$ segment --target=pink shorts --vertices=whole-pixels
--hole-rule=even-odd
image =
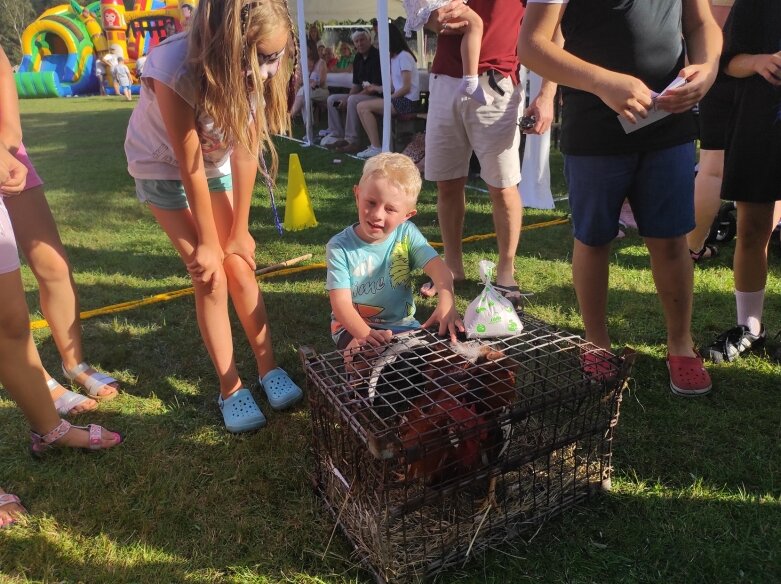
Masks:
[[[20,265],[19,257],[13,230],[7,210],[3,202],[3,197],[0,195],[0,274],[8,273],[19,269]]]
[[[22,143],[20,146],[15,156],[21,162],[25,165],[28,171],[24,191],[41,185],[43,184],[42,178],[37,173]]]

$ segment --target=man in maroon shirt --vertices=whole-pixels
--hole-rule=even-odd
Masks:
[[[517,306],[522,297],[514,277],[514,259],[520,236],[522,220],[522,204],[517,186],[520,181],[519,126],[524,95],[518,76],[517,42],[524,9],[522,0],[470,0],[469,5],[483,19],[484,31],[478,72],[481,88],[494,98],[492,105],[483,105],[462,95],[458,90],[462,75],[460,48],[461,35],[459,30],[466,24],[458,19],[466,8],[463,0],[455,0],[433,12],[427,27],[440,33],[429,82],[431,94],[427,119],[425,179],[438,182],[438,215],[445,251],[445,261],[457,282],[465,278],[461,243],[465,213],[465,190],[471,154],[474,150],[481,166],[481,177],[487,184],[492,203],[499,258],[496,276],[497,289]],[[536,122],[528,133],[543,134],[552,122],[555,85],[544,81],[540,91],[523,115],[535,115]],[[427,297],[437,292],[429,282],[420,290]]]

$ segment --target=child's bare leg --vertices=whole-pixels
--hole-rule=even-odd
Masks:
[[[202,338],[215,368],[219,380],[221,397],[226,398],[242,387],[234,359],[232,336],[227,303],[228,287],[223,278],[223,285],[212,290],[209,284],[194,283],[197,319]],[[197,242],[197,233],[190,209],[176,210],[165,210],[150,206],[156,219],[170,239],[185,263],[189,262],[194,255]]]
[[[460,46],[463,74],[461,92],[484,105],[490,105],[493,99],[490,95],[486,94],[480,86],[478,80],[478,71],[483,31],[483,22],[479,15],[474,11],[470,9],[463,15],[463,20],[467,21],[467,26],[460,30],[464,30]]]
[[[260,378],[276,367],[266,309],[261,291],[253,271],[247,262],[237,255],[228,255],[223,262],[227,278],[229,294],[256,360]],[[230,234],[233,221],[232,193],[212,195],[212,202],[215,221],[221,241],[224,244]]]

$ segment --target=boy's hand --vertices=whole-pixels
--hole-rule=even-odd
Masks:
[[[223,276],[221,268],[224,257],[223,251],[219,246],[215,246],[204,244],[197,246],[193,259],[185,265],[194,282],[201,284],[209,284],[212,292],[221,285]]]
[[[430,317],[422,326],[424,329],[436,323],[439,323],[438,335],[443,337],[447,331],[451,341],[456,343],[456,332],[464,332],[465,329],[461,318],[453,305],[447,308],[440,302]]]
[[[247,263],[253,271],[256,269],[256,263],[254,258],[256,247],[256,243],[251,234],[247,230],[237,234],[232,233],[226,242],[224,248],[224,255],[227,256],[231,254],[237,255]]]
[[[26,180],[28,171],[27,167],[3,147],[0,147],[0,191],[4,196],[17,195],[23,191],[26,184]]]
[[[370,329],[368,333],[364,336],[356,336],[353,340],[360,346],[368,345],[374,347],[379,347],[388,343],[391,339],[393,335],[392,331],[388,330],[384,330]]]
[[[658,108],[671,113],[681,113],[691,110],[705,95],[712,85],[718,71],[717,64],[688,65],[680,71],[678,76],[687,80],[686,84],[680,87],[666,91],[655,100]]]
[[[613,72],[609,72],[598,82],[594,92],[600,99],[614,111],[631,122],[636,123],[638,117],[646,118],[653,105],[652,92],[642,81],[629,75]]]

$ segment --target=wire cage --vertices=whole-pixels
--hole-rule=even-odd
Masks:
[[[633,355],[619,357],[522,314],[523,332],[507,338],[452,343],[424,330],[395,336],[388,347],[346,355],[340,351],[320,355],[305,346],[300,352],[307,379],[313,424],[314,486],[353,545],[357,557],[384,582],[406,582],[433,575],[447,567],[461,564],[479,551],[498,546],[592,494],[610,486],[612,438]]]

